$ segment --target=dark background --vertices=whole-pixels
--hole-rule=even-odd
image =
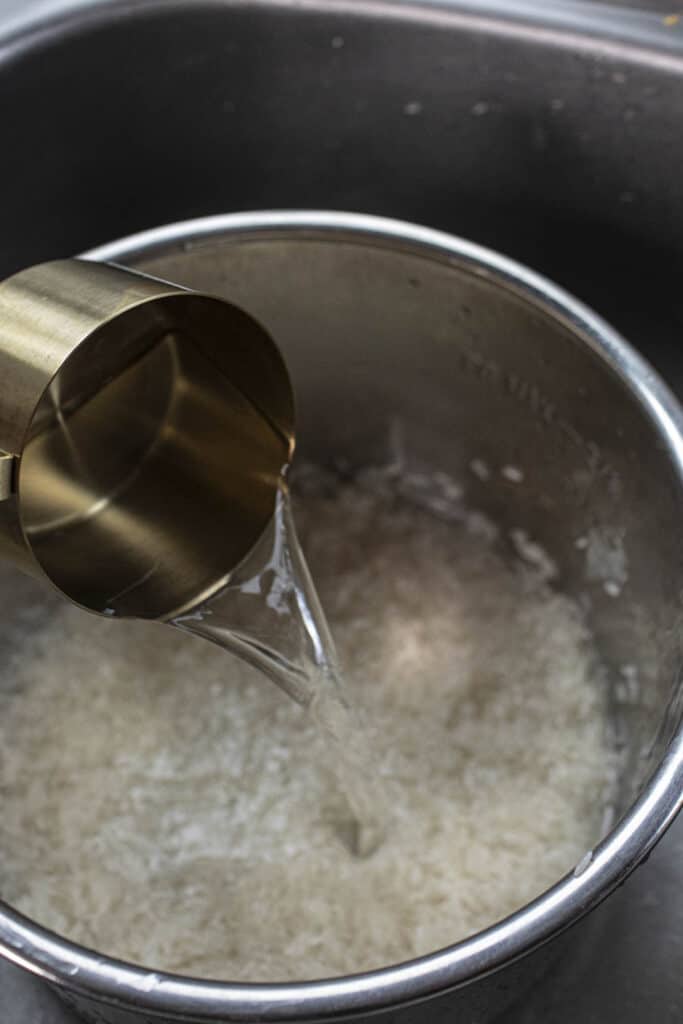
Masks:
[[[167,2],[81,4],[79,17],[65,23],[60,2],[0,0],[0,274],[165,222],[218,212],[275,207],[337,208],[390,215],[455,232],[514,256],[561,283],[605,316],[648,356],[683,395],[683,302],[683,25],[664,25],[668,5],[652,3],[633,9],[562,3],[444,3],[413,18],[404,10],[362,3],[277,6],[199,1],[185,7]],[[605,931],[599,957],[564,965],[506,1018],[506,1024],[639,1024],[683,1021],[683,822],[677,823],[648,863],[604,907]],[[4,963],[0,967],[0,1024],[61,1024],[72,1019],[40,984]],[[39,10],[44,20],[26,36],[26,21]]]

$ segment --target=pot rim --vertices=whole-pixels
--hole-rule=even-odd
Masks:
[[[683,805],[683,723],[679,720],[665,753],[637,800],[609,835],[569,874],[533,901],[496,924],[445,949],[400,964],[348,976],[307,982],[238,984],[202,980],[150,970],[98,954],[43,928],[0,902],[0,953],[16,964],[67,989],[95,999],[170,1017],[209,1021],[300,1021],[348,1016],[420,1000],[473,981],[521,957],[569,927],[615,889],[649,854]],[[195,248],[222,236],[326,238],[410,252],[494,281],[566,325],[620,381],[656,427],[683,489],[683,413],[675,397],[649,364],[602,319],[560,287],[505,256],[440,231],[387,218],[354,213],[293,210],[227,214],[190,220],[142,232],[89,251],[83,258],[120,263],[164,252],[171,244]]]

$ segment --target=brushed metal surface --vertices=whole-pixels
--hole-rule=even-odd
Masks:
[[[422,221],[490,244],[549,274],[608,317],[678,384],[683,378],[679,356],[683,186],[680,177],[681,44],[658,15],[578,6],[421,4],[197,4],[183,14],[181,4],[137,4],[101,4],[97,19],[80,12],[78,20],[7,44],[1,54],[3,122],[7,129],[3,168],[4,272],[55,255],[66,255],[123,233],[186,216],[255,207],[316,206],[366,210]],[[610,904],[624,908],[595,969],[548,998],[534,1019],[606,1021],[680,1018],[680,848],[670,837]],[[32,10],[14,8],[12,31],[25,27]],[[66,4],[50,4],[50,12],[60,18]],[[622,898],[639,891],[643,904]]]
[[[660,14],[581,4],[439,3],[256,0],[252,2],[144,0],[135,4],[105,0],[91,6],[56,0],[35,10],[51,13],[53,24],[33,17],[31,3],[10,18],[1,54],[3,144],[0,275],[51,257],[66,256],[139,229],[193,216],[257,208],[349,209],[400,217],[479,241],[537,268],[584,300],[674,374],[682,317],[676,297],[683,264],[683,182],[674,169],[683,161],[683,140],[679,131],[683,38],[680,28],[664,26]]]

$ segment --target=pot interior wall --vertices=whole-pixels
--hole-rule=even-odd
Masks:
[[[403,459],[406,467],[445,471],[463,486],[465,503],[490,515],[502,528],[501,539],[512,555],[516,530],[543,547],[558,566],[554,584],[580,596],[609,667],[618,742],[627,747],[620,810],[624,810],[647,777],[673,726],[673,713],[663,722],[681,662],[678,643],[681,495],[669,458],[648,418],[619,378],[570,329],[507,287],[465,268],[420,254],[334,237],[299,236],[220,238],[135,259],[140,269],[235,300],[264,324],[279,343],[291,371],[298,400],[298,457],[351,468]],[[641,687],[620,699],[633,667]],[[489,471],[482,481],[479,462]]]

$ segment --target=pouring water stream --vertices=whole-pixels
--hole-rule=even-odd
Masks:
[[[357,710],[351,705],[337,659],[334,643],[297,536],[288,485],[283,473],[277,493],[272,521],[251,553],[225,587],[198,607],[172,621],[173,626],[208,640],[257,667],[311,716],[324,743],[340,786],[346,796],[353,819],[349,843],[354,855],[369,856],[382,841],[387,827],[385,803],[370,752],[370,744]]]

